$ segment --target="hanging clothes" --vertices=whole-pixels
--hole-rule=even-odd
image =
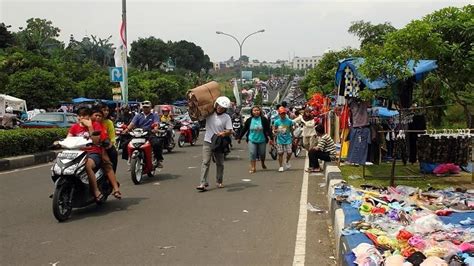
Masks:
[[[417,142],[419,133],[411,132],[409,133],[408,134],[408,139],[409,162],[414,164],[417,160]],[[412,122],[408,124],[408,129],[411,130],[426,130],[426,120],[424,115],[415,115],[413,116],[413,120]]]
[[[368,144],[371,143],[370,136],[370,127],[363,127],[361,128],[351,128],[350,133],[350,143],[348,156],[347,160],[348,162],[362,165],[366,163],[367,156],[368,150]]]

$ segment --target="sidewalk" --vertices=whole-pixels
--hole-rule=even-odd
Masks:
[[[12,170],[24,167],[47,163],[53,161],[56,157],[60,150],[55,151],[48,151],[27,155],[17,156],[13,157],[9,157],[0,159],[0,171],[5,171]]]

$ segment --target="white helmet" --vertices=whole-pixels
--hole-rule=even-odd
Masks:
[[[13,113],[13,108],[10,106],[9,106],[4,110],[8,113]]]
[[[217,104],[222,107],[225,108],[230,108],[231,106],[231,102],[229,98],[225,96],[221,96],[217,98],[214,105],[215,108]]]

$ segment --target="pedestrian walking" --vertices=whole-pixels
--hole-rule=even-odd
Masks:
[[[230,99],[224,96],[222,96],[217,98],[214,104],[215,112],[206,118],[206,129],[202,153],[203,157],[202,162],[200,180],[200,185],[195,188],[201,191],[205,191],[209,185],[208,178],[208,174],[211,160],[213,156],[216,164],[216,176],[217,188],[223,188],[224,160],[224,153],[229,144],[226,137],[231,136],[233,128],[231,118],[226,112],[227,108],[231,107],[231,103]]]
[[[303,114],[301,114],[296,118],[293,121],[296,125],[303,124],[302,134],[303,138],[303,147],[307,150],[308,150],[316,144],[317,136],[316,138],[315,124],[314,117],[312,113],[310,108],[307,107],[304,111]]]
[[[290,161],[292,153],[292,139],[293,121],[288,118],[286,108],[282,105],[278,110],[279,118],[278,116],[273,125],[273,130],[276,134],[277,138],[277,146],[279,166],[280,166],[278,170],[280,173],[291,168]],[[286,152],[286,157],[285,164],[283,164],[283,157]]]
[[[243,136],[247,136],[246,137],[248,143],[250,163],[250,168],[249,173],[256,173],[256,164],[257,156],[260,158],[262,169],[267,169],[265,163],[266,145],[269,141],[272,146],[273,140],[273,134],[271,129],[269,120],[264,116],[262,110],[260,106],[254,106],[251,110],[251,117],[247,119],[243,128],[243,129],[238,137],[238,143],[240,143]]]
[[[310,149],[309,154],[309,164],[310,168],[305,171],[310,172],[320,172],[321,170],[319,160],[322,160],[326,162],[333,161],[336,159],[336,147],[334,142],[328,134],[325,134],[324,125],[318,124],[315,129],[318,137],[318,143],[316,147]]]

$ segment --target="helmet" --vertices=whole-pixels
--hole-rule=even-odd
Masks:
[[[217,104],[218,105],[224,108],[228,108],[231,107],[231,102],[229,98],[225,96],[221,96],[217,98],[214,105],[215,108]]]
[[[286,108],[282,106],[278,108],[278,113],[280,114],[285,113],[286,115]]]
[[[172,109],[168,106],[165,106],[161,108],[161,111],[164,112],[168,111],[169,113],[171,110]]]
[[[8,107],[4,110],[8,113],[13,113],[13,108],[10,106]]]

